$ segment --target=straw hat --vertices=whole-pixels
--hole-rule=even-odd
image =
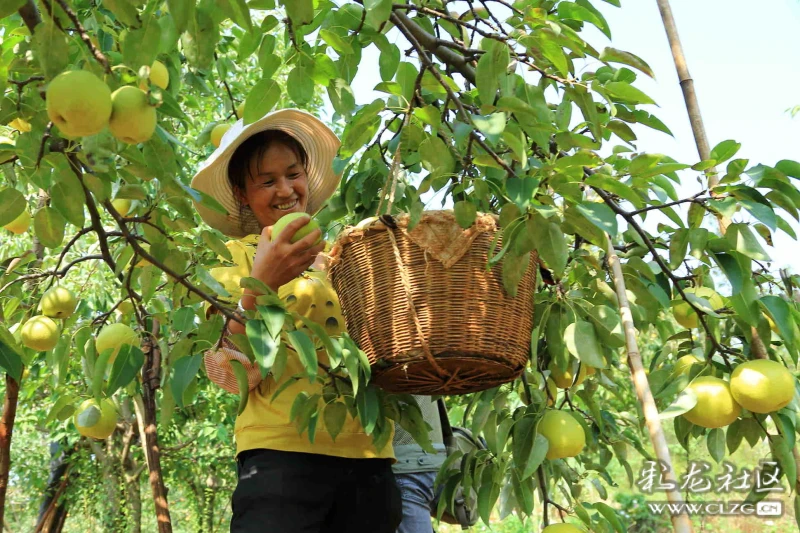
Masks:
[[[308,156],[308,188],[309,192],[306,210],[309,214],[315,214],[337,189],[341,176],[334,172],[332,164],[340,145],[340,141],[331,129],[313,115],[297,109],[283,109],[269,113],[259,120],[246,126],[238,119],[223,136],[220,145],[201,166],[191,181],[192,188],[211,196],[229,212],[227,216],[196,202],[195,206],[203,220],[210,226],[231,237],[237,238],[260,233],[261,229],[255,216],[249,208],[242,209],[240,218],[239,207],[228,180],[228,165],[236,149],[250,136],[266,130],[281,130],[295,138],[304,148]]]

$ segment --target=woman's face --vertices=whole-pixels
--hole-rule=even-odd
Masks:
[[[281,143],[275,142],[267,149],[260,160],[253,158],[250,163],[248,177],[245,181],[245,190],[236,191],[243,206],[249,206],[262,228],[274,225],[280,218],[289,213],[305,211],[308,197],[308,184],[305,170],[300,159],[292,149]]]

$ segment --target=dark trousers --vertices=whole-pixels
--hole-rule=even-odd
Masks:
[[[402,518],[402,500],[388,459],[351,459],[312,454],[267,450],[251,450],[238,455],[237,462],[239,480],[232,499],[231,533],[394,533]]]

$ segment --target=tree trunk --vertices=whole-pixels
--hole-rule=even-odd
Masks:
[[[11,439],[15,420],[19,389],[19,383],[6,373],[6,393],[4,403],[2,416],[0,419],[0,523],[4,523],[6,494],[7,490],[10,466]]]
[[[69,459],[76,450],[72,448],[63,448],[64,441],[60,442],[51,442],[50,447],[51,458],[48,485],[44,493],[35,530],[36,533],[61,533],[68,511],[66,503],[62,498],[67,489],[70,478],[70,466]]]
[[[172,533],[172,528],[167,497],[167,491],[164,484],[160,462],[160,451],[158,443],[155,390],[159,387],[160,381],[161,354],[157,343],[149,335],[143,344],[145,355],[145,363],[142,375],[143,402],[145,439],[144,448],[149,470],[149,479],[153,495],[159,533]],[[157,338],[159,327],[158,321],[153,319],[152,329],[153,337]]]

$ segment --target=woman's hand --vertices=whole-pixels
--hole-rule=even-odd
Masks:
[[[297,277],[309,267],[323,250],[325,245],[324,241],[314,245],[321,235],[320,229],[316,229],[295,243],[290,242],[297,231],[308,223],[310,217],[304,216],[289,223],[274,241],[270,239],[273,226],[265,227],[262,231],[254,259],[251,276],[263,282],[273,290],[277,291],[279,287],[287,283]]]

